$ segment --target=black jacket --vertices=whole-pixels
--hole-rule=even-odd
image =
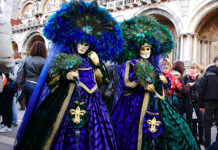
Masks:
[[[198,92],[200,81],[201,76],[200,74],[194,79],[193,79],[188,75],[187,74],[184,78],[184,82],[188,89],[188,91],[189,97],[192,103],[194,102],[195,103],[199,103],[199,92]],[[188,84],[187,86],[188,83],[192,83],[195,82],[195,83],[191,88]]]
[[[27,58],[26,56],[25,63],[25,80],[37,81],[38,78],[41,72],[46,60],[45,58],[38,56],[28,56]]]
[[[204,102],[209,101],[217,101],[218,103],[218,66],[217,68],[214,64],[213,66],[210,66],[206,71],[206,72],[202,78],[200,82],[199,92],[200,106],[200,107],[204,107]]]

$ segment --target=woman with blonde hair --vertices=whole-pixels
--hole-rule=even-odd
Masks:
[[[171,96],[176,92],[174,91],[178,91],[182,89],[182,85],[178,79],[172,74],[171,75],[172,68],[172,64],[169,58],[164,58],[160,59],[161,72],[162,70],[163,74],[167,79],[169,83],[168,82],[168,87],[165,87],[166,91],[166,95],[167,97]]]
[[[204,144],[203,135],[203,119],[202,114],[199,107],[199,92],[198,94],[199,83],[201,78],[201,74],[199,72],[199,65],[196,63],[192,63],[190,66],[190,70],[188,74],[184,77],[184,82],[187,87],[189,92],[189,96],[190,100],[195,112],[197,117],[197,121],[195,122],[193,122],[193,118],[191,119],[192,121],[192,129],[195,130],[194,133],[196,136],[197,132],[197,123],[198,123],[199,141],[200,144]],[[193,111],[191,114],[187,114],[187,116],[192,117]]]

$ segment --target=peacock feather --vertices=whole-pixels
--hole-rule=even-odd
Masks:
[[[139,83],[144,87],[148,84],[151,84],[155,82],[156,80],[155,76],[156,78],[156,75],[154,70],[154,66],[153,68],[152,64],[149,63],[148,60],[144,59],[142,59],[135,65],[134,74],[135,74],[137,78]]]
[[[79,66],[80,65],[82,64],[82,59],[79,55],[73,54],[61,53],[57,53],[59,54],[56,54],[53,58],[52,62],[50,64],[51,70],[50,68],[50,73],[55,74],[59,74],[63,71],[67,71],[67,72],[72,70],[76,70]]]

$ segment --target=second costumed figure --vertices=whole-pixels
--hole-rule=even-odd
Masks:
[[[173,44],[172,38],[168,30],[157,22],[153,17],[136,17],[122,23],[124,39],[124,48],[122,57],[125,62],[119,74],[119,85],[122,91],[122,94],[118,102],[112,112],[112,119],[116,138],[119,150],[163,150],[198,150],[199,148],[197,142],[184,118],[181,117],[173,105],[170,104],[165,94],[165,90],[164,85],[169,85],[170,83],[162,74],[159,65],[160,55],[171,51]]]

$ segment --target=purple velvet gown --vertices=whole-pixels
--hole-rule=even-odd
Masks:
[[[103,103],[100,96],[97,91],[97,83],[96,83],[94,71],[89,62],[83,57],[83,63],[80,67],[78,72],[79,74],[79,79],[82,90],[80,91],[81,97],[87,107],[89,114],[89,120],[87,124],[81,130],[79,142],[79,150],[116,150],[117,148],[115,139],[111,123],[110,124],[109,118]],[[75,89],[70,99],[69,105],[68,105],[63,118],[57,131],[52,142],[51,147],[52,150],[72,150],[76,149],[76,145],[75,130],[67,121],[67,117],[71,104],[75,100],[76,94]]]
[[[134,70],[134,66],[137,62],[134,60],[129,60],[131,61],[127,61],[121,69],[121,71],[119,75],[119,85],[122,91],[123,91],[117,104],[114,108],[112,112],[112,120],[114,124],[114,129],[119,150],[132,149],[136,149],[137,145],[138,135],[138,127],[139,121],[142,105],[144,94],[144,89],[140,86],[138,86],[137,78],[133,75]]]

